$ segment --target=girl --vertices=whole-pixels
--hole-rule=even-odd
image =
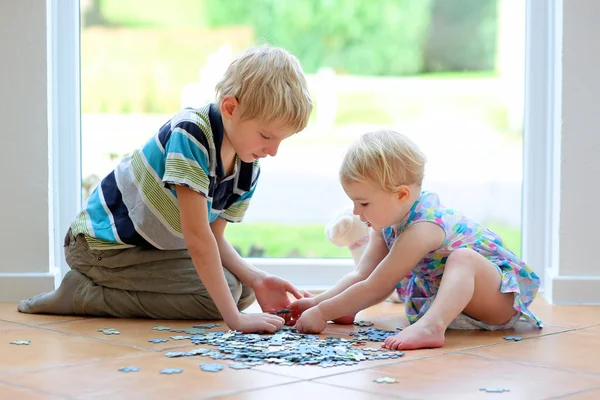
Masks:
[[[523,261],[505,247],[501,238],[475,221],[452,209],[441,204],[437,195],[431,192],[421,191],[425,159],[419,148],[405,136],[393,131],[379,131],[363,135],[351,147],[345,157],[340,172],[340,179],[344,190],[354,204],[354,213],[373,230],[368,247],[355,270],[344,277],[332,288],[316,297],[300,299],[291,305],[294,318],[300,316],[295,325],[299,332],[318,333],[324,330],[327,320],[350,322],[356,313],[384,300],[403,277],[410,276],[407,287],[397,290],[405,296],[407,318],[411,325],[397,334],[386,339],[384,346],[392,350],[442,347],[446,329],[474,329],[497,330],[510,329],[522,317],[541,328],[541,321],[528,309],[540,286],[540,279]]]

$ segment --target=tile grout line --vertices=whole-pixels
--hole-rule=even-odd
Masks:
[[[516,360],[504,359],[496,357],[467,353],[462,353],[461,355],[487,359],[496,361],[507,362],[515,364],[537,367],[556,371],[565,372],[584,375],[592,377],[600,377],[600,373],[587,372],[552,366],[521,361]]]
[[[576,395],[589,393],[600,390],[600,386],[592,388],[574,392],[567,394],[549,398],[548,400],[566,399],[572,396]]]
[[[36,393],[52,396],[62,399],[69,400],[73,400],[74,398],[66,396],[61,395],[54,393],[28,387],[4,381],[3,382],[0,378],[0,383],[4,384],[10,387],[19,388],[17,389],[22,389]]]
[[[57,368],[66,368],[83,365],[89,364],[100,361],[104,360],[117,359],[123,359],[134,358],[144,356],[148,354],[134,354],[132,355],[109,358],[109,357],[98,357],[77,362],[46,366],[47,367],[36,368],[17,371],[11,372],[0,373],[0,382],[7,383],[7,381],[3,381],[4,378],[16,375],[20,375],[24,374],[40,372]]]
[[[301,379],[297,381],[284,383],[266,387],[243,390],[219,395],[215,396],[203,397],[196,399],[199,400],[218,400],[219,398],[226,397],[264,390],[277,387],[286,386],[298,383],[307,382],[307,380]],[[310,382],[312,383],[355,391],[360,393],[373,394],[392,399],[403,400],[410,400],[405,398],[394,396],[386,394],[382,394],[365,390],[350,388],[341,387],[341,386],[324,383],[316,382]]]

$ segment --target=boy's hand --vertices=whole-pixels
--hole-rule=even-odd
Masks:
[[[315,300],[310,293],[305,291],[304,294],[304,298],[295,301],[288,306],[292,311],[290,317],[286,319],[286,325],[294,325],[297,319],[301,316],[304,311],[317,305]]]
[[[291,302],[288,296],[288,292],[297,298],[302,298],[302,296],[296,288],[289,282],[276,276],[270,275],[266,275],[256,280],[252,286],[256,296],[256,298],[263,312],[268,313],[272,313],[278,310],[288,308]]]
[[[260,314],[261,313],[253,314],[245,314],[239,313],[235,321],[226,322],[230,329],[240,332],[246,333],[263,332],[272,333],[277,331],[284,325],[285,321],[284,319],[278,316],[266,313]]]
[[[320,333],[326,328],[327,322],[322,316],[319,307],[312,307],[304,312],[297,321],[294,327],[296,328],[299,333]]]

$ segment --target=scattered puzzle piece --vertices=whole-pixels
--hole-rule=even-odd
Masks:
[[[19,345],[28,345],[32,342],[28,340],[19,340],[17,341],[11,341],[10,344]]]
[[[353,325],[363,327],[369,327],[374,325],[374,323],[370,321],[355,321],[354,320]]]
[[[168,342],[168,339],[150,339],[149,342],[154,343],[161,343]]]
[[[224,365],[222,364],[214,363],[212,364],[201,364],[200,367],[203,371],[212,372],[218,372],[224,369]]]
[[[293,310],[289,309],[283,308],[285,309],[281,309],[274,312],[275,315],[284,314],[288,314],[293,312],[291,311]]]
[[[511,391],[509,389],[501,388],[489,387],[491,388],[481,388],[479,389],[480,391],[484,391],[488,393],[500,393],[507,392]]]
[[[193,328],[204,329],[211,329],[215,327],[219,327],[222,325],[217,323],[213,323],[211,324],[193,325]]]
[[[249,365],[245,364],[231,364],[230,363],[229,368],[238,370],[241,369],[249,369],[253,368]]]
[[[504,337],[505,340],[510,341],[521,341],[522,339],[522,337],[518,336],[508,336]]]
[[[129,372],[137,372],[141,369],[139,367],[133,366],[127,366],[129,367],[125,367],[119,368],[119,371],[128,373]]]
[[[184,352],[169,352],[164,354],[170,358],[181,357],[186,356],[186,353]]]
[[[178,374],[183,372],[183,369],[171,368],[167,369],[164,369],[160,371],[160,374]]]
[[[166,331],[170,330],[170,328],[165,326],[155,326],[151,329],[159,331]]]
[[[384,377],[382,378],[378,378],[374,380],[374,382],[379,383],[399,383],[397,382],[399,381],[394,378],[388,377]]]
[[[119,331],[113,328],[101,328],[97,330],[99,331],[97,332],[101,332],[106,335],[119,335],[120,333]]]

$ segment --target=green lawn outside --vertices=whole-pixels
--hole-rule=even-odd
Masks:
[[[348,249],[336,247],[328,241],[324,234],[324,224],[289,224],[267,223],[241,223],[239,224],[229,224],[226,230],[226,238],[241,251],[242,255],[247,256],[251,245],[260,246],[265,250],[265,257],[279,258],[294,257],[325,258],[339,258],[351,256]],[[489,222],[486,226],[502,237],[507,247],[519,256],[521,251],[521,232],[519,227],[512,227],[502,223]]]

